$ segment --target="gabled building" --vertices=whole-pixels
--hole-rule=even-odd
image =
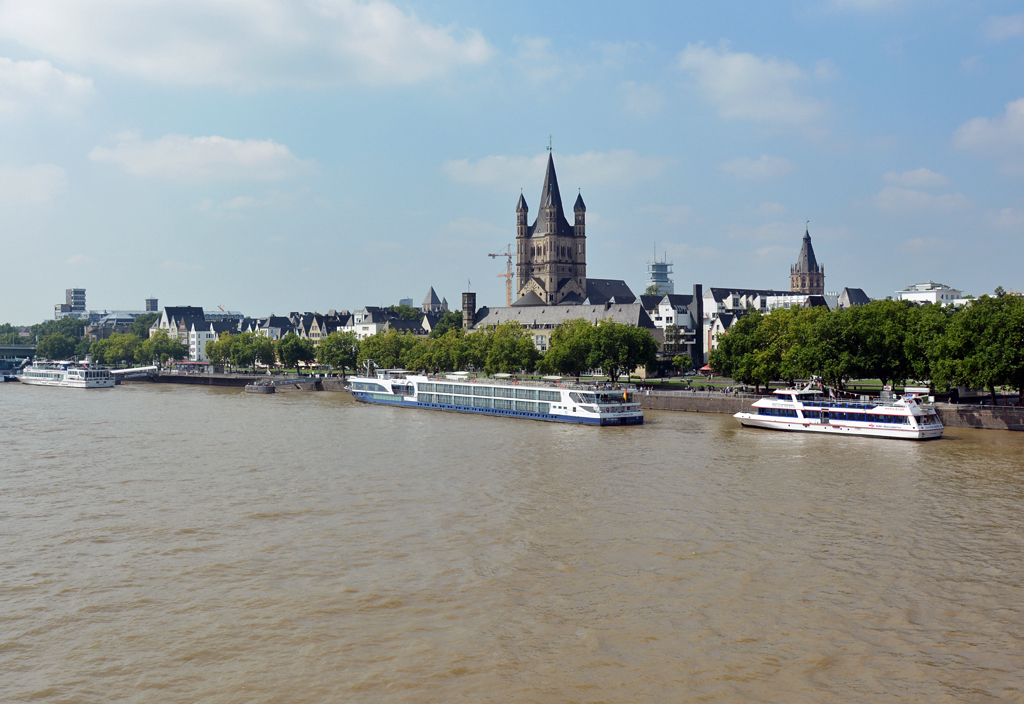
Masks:
[[[844,310],[850,307],[869,304],[871,300],[861,288],[844,288],[839,297],[838,302],[838,307]]]
[[[181,306],[179,307],[165,307],[159,318],[149,332],[151,337],[158,330],[165,330],[172,339],[177,339],[183,342],[187,342],[190,328],[195,324],[202,326],[206,321],[203,307]]]
[[[189,327],[188,335],[189,361],[204,362],[209,359],[206,353],[206,343],[217,340],[222,333],[228,332],[232,333],[237,332],[238,322],[233,320],[220,320],[216,321],[206,321],[202,323],[195,321]]]
[[[448,310],[447,301],[439,298],[432,286],[431,286],[420,308],[421,312],[425,314],[431,313],[434,314],[442,314]]]
[[[518,306],[495,308],[482,308],[476,312],[472,329],[481,329],[513,320],[524,326],[531,336],[537,349],[543,352],[547,350],[551,331],[560,324],[575,319],[583,319],[595,324],[607,318],[612,321],[653,330],[653,323],[639,302],[623,304],[535,306]]]

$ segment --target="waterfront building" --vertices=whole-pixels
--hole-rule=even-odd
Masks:
[[[578,304],[543,306],[517,306],[494,308],[483,307],[475,313],[473,329],[481,329],[510,321],[518,322],[529,332],[537,349],[543,352],[548,348],[551,331],[561,323],[577,319],[583,319],[595,324],[605,319],[651,330],[655,329],[652,321],[639,302],[625,303],[609,303],[601,305],[582,305]]]
[[[844,310],[853,306],[866,305],[871,300],[861,288],[844,288],[839,297],[838,304],[839,308]]]
[[[790,292],[795,293],[821,295],[825,294],[824,281],[825,276],[824,267],[817,262],[811,242],[811,238],[808,229],[805,233],[797,263],[791,266],[790,280],[791,284]]]
[[[803,294],[793,294],[770,296],[766,298],[766,313],[780,308],[803,307],[817,307],[824,306],[830,310],[837,310],[839,303],[839,294],[831,292],[823,295]]]
[[[715,336],[733,325],[737,319],[751,310],[757,310],[763,313],[767,313],[767,301],[769,297],[790,295],[783,291],[711,287],[703,294],[702,341],[704,354],[717,347]],[[731,316],[720,324],[716,324],[716,319],[724,315]]]
[[[158,330],[165,330],[171,339],[176,339],[187,343],[190,328],[195,324],[202,326],[206,321],[205,313],[202,307],[186,306],[177,306],[175,307],[165,307],[159,318],[150,329],[150,338]]]
[[[220,321],[193,321],[189,328],[188,335],[189,361],[196,362],[205,362],[209,361],[206,351],[207,343],[217,340],[222,333],[228,332],[233,333],[237,332],[237,322],[228,320]]]
[[[929,280],[923,283],[913,284],[900,291],[896,291],[896,300],[903,300],[918,303],[941,303],[943,306],[961,304],[966,302],[961,291],[939,283]]]

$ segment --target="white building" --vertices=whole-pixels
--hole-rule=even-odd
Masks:
[[[805,307],[813,307],[822,305],[822,302],[830,310],[836,310],[839,303],[839,294],[833,293],[828,293],[821,295],[794,293],[794,294],[771,296],[766,298],[766,311],[770,313],[771,311],[781,308],[791,308],[792,306]]]
[[[953,305],[965,302],[961,291],[929,280],[923,283],[914,284],[901,291],[896,292],[895,300],[904,300],[919,303],[940,303],[944,305]]]

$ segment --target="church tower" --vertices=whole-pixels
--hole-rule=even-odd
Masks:
[[[824,267],[817,263],[811,242],[811,238],[807,229],[803,238],[801,250],[797,263],[791,267],[791,292],[803,294],[824,295]]]
[[[553,305],[561,303],[582,303],[586,298],[586,254],[585,217],[586,207],[580,194],[574,206],[574,224],[570,225],[565,217],[552,156],[550,152],[536,220],[528,226],[528,207],[522,194],[516,207],[517,225],[517,300],[516,305]]]

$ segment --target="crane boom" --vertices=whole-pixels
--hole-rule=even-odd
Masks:
[[[506,290],[506,306],[509,307],[512,305],[512,283],[514,275],[512,262],[513,256],[511,249],[511,245],[509,244],[505,253],[491,254],[487,255],[492,258],[507,257],[507,273],[497,275],[498,278],[505,278]]]

